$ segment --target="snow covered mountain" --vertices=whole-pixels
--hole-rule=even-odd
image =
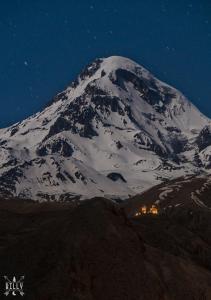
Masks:
[[[104,59],[98,59],[86,67],[75,81],[62,92],[58,94],[44,110],[8,128],[0,130],[0,192],[7,195],[36,199],[63,200],[72,197],[85,198],[94,196],[125,197],[136,194],[160,182],[187,174],[196,174],[208,172],[211,166],[211,122],[190,102],[179,91],[160,81],[144,68],[127,58],[114,56]]]

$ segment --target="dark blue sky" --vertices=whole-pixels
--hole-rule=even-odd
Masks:
[[[211,0],[179,1],[149,0],[145,1],[137,0],[126,1],[112,0],[103,1],[75,0],[2,0],[0,4],[0,69],[0,127],[9,125],[37,111],[58,92],[74,79],[84,66],[95,58],[112,55],[120,55],[128,57],[138,62],[153,72],[156,76],[181,90],[203,112],[211,117]]]

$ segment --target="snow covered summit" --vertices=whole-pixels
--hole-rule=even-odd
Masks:
[[[42,111],[31,117],[8,128],[0,130],[0,192],[25,198],[59,200],[75,197],[85,198],[94,196],[125,197],[136,194],[161,181],[187,174],[209,172],[211,164],[211,155],[210,120],[198,111],[196,107],[190,102],[180,92],[155,78],[152,74],[142,67],[129,59],[117,56],[102,59],[97,59],[83,70],[76,80],[62,92],[55,96],[51,103]]]

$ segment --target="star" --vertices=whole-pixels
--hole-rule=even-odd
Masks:
[[[24,61],[24,65],[27,66],[28,66],[28,62],[26,61]]]
[[[17,106],[16,109],[16,111],[21,111],[21,107],[19,106]]]

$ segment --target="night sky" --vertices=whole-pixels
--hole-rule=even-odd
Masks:
[[[183,92],[202,112],[211,117],[211,0],[179,1],[149,0],[145,1],[137,0],[126,1],[122,0],[93,1],[49,0],[1,0],[0,7],[0,64],[1,68],[0,77],[0,127],[4,127],[22,119],[39,110],[57,93],[62,90],[74,79],[84,66],[97,57],[103,57],[113,55],[119,55],[129,57],[147,68],[159,78],[174,86]]]

